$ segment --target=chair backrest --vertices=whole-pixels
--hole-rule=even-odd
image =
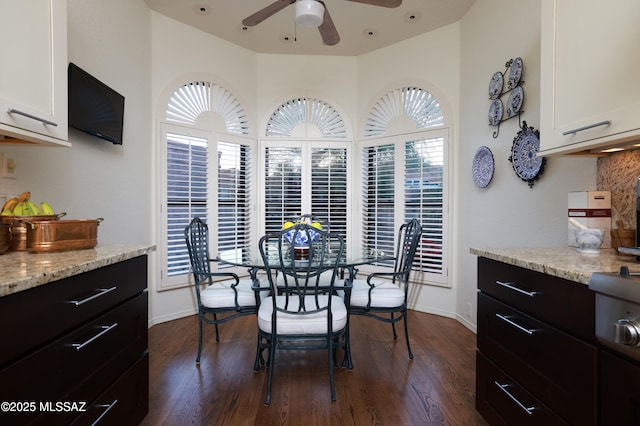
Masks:
[[[398,243],[396,253],[395,267],[394,272],[397,274],[393,277],[399,279],[406,283],[408,282],[415,256],[416,251],[422,235],[422,227],[420,223],[417,219],[413,219],[401,225],[398,234]]]
[[[305,224],[298,224],[287,229],[265,235],[259,240],[259,250],[262,257],[272,293],[284,295],[286,300],[284,306],[276,306],[274,297],[274,310],[283,311],[293,314],[306,314],[327,309],[325,298],[318,297],[327,294],[330,306],[336,278],[339,271],[339,263],[344,251],[344,240],[340,235],[321,230]],[[315,296],[310,298],[304,296]]]
[[[199,285],[206,280],[210,280],[211,274],[209,256],[209,245],[208,226],[199,217],[195,217],[185,229],[184,234],[189,255],[192,272],[195,280],[198,297],[199,299]]]

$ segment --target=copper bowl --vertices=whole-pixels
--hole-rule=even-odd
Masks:
[[[5,253],[9,249],[11,242],[11,228],[9,224],[0,223],[0,254]]]

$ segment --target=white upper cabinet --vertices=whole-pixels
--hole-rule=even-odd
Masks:
[[[0,75],[0,136],[0,143],[25,142],[49,145],[71,146],[68,142],[67,95],[67,31],[66,0],[0,0],[0,41],[2,39]]]
[[[624,145],[640,138],[640,0],[617,0],[606,2],[591,0],[542,0],[541,52],[541,147],[541,155],[563,154],[616,145]]]

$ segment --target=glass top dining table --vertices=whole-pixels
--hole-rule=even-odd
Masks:
[[[348,271],[348,276],[341,287],[345,294],[345,300],[348,310],[351,290],[351,286],[350,282],[355,278],[358,266],[394,261],[395,257],[379,252],[371,252],[367,254],[363,253],[356,255],[343,255],[337,263],[341,271],[339,279],[344,280],[344,271]],[[213,259],[217,262],[233,266],[243,267],[247,268],[253,282],[258,283],[257,276],[258,272],[265,269],[265,264],[262,258],[259,254],[250,254],[248,250],[237,250],[230,254],[224,254]],[[342,363],[343,366],[349,369],[353,369],[353,364],[351,354],[350,343],[347,343],[345,350],[345,356]],[[299,260],[294,261],[302,268],[307,267],[309,261]],[[268,289],[255,283],[254,291],[264,291]],[[347,341],[350,341],[349,323],[349,319],[347,319]]]
[[[239,249],[241,250],[235,250],[231,253],[225,253],[215,258],[217,262],[229,265],[248,268],[251,277],[254,281],[258,272],[265,269],[265,265],[261,256],[256,253],[252,253],[247,250]],[[368,253],[362,253],[354,255],[344,254],[338,261],[338,266],[342,271],[346,270],[349,274],[348,279],[353,280],[357,271],[358,266],[370,264],[377,264],[385,262],[393,261],[396,257],[380,252],[372,252]],[[301,267],[305,267],[308,263],[301,259],[297,262]],[[339,278],[343,279],[344,275]]]

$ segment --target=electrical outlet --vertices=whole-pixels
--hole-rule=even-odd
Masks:
[[[468,318],[472,318],[472,304],[469,302],[467,303],[468,307],[468,312],[467,314]]]
[[[15,156],[4,153],[2,156],[2,162],[1,166],[2,172],[2,176],[5,178],[17,179],[17,166]]]

